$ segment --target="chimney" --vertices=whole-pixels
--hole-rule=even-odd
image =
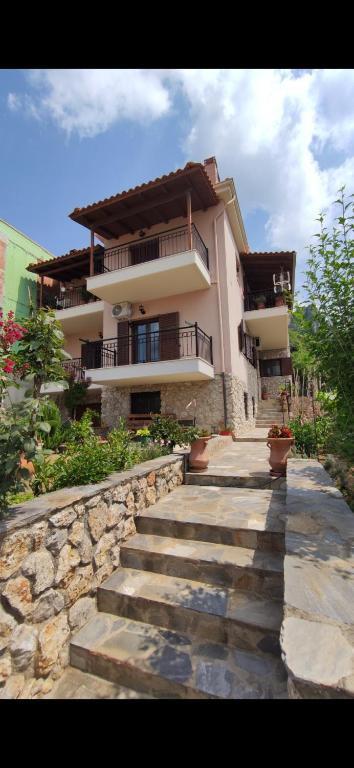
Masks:
[[[214,156],[209,158],[205,159],[203,163],[210,180],[213,185],[217,184],[220,181],[216,159]]]

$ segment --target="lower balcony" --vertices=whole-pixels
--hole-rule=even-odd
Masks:
[[[86,343],[83,348],[83,360],[86,377],[90,378],[93,384],[106,385],[113,384],[118,385],[143,384],[214,379],[214,372],[212,352],[212,340],[197,324],[181,328],[155,329],[152,323],[148,330],[144,331],[139,327],[130,331],[127,336]]]

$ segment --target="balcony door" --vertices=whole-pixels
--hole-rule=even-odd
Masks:
[[[159,320],[151,320],[147,321],[134,323],[132,328],[133,334],[133,359],[134,363],[156,362],[160,360],[160,337]]]
[[[131,259],[131,264],[134,265],[150,261],[159,258],[159,242],[158,238],[143,242],[142,242],[130,247]]]

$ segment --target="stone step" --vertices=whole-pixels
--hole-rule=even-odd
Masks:
[[[122,544],[120,553],[122,566],[144,570],[231,587],[236,587],[242,590],[253,590],[258,593],[280,600],[283,595],[283,557],[281,553],[256,551],[252,549],[198,541],[194,541],[158,536],[147,535],[138,533]]]
[[[225,487],[238,487],[256,489],[285,489],[285,478],[275,478],[271,476],[269,472],[255,471],[226,472],[222,474],[211,467],[201,472],[186,471],[185,476],[185,484],[188,485]]]
[[[285,494],[281,491],[225,488],[221,491],[215,486],[181,486],[173,493],[160,500],[157,504],[145,509],[135,520],[136,528],[139,533],[187,539],[198,540],[263,550],[268,549],[284,552],[284,532]]]
[[[106,613],[100,613],[88,622],[70,642],[70,661],[73,666],[85,672],[99,676],[116,684],[162,698],[206,698],[239,699],[287,698],[286,674],[281,660],[268,655],[251,652],[216,643],[202,641],[174,631],[145,623],[117,617]]]
[[[282,603],[230,588],[217,586],[190,580],[128,568],[120,568],[98,589],[98,610],[104,612],[142,621],[191,634],[202,639],[224,643],[248,650],[253,650],[280,655],[279,636],[282,619]]]
[[[83,699],[154,699],[153,696],[131,689],[126,688],[80,670],[73,667],[69,666],[64,671],[60,679],[54,685],[50,693],[40,697],[46,699],[72,699],[74,700]]]

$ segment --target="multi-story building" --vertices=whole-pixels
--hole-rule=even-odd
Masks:
[[[28,316],[31,302],[35,304],[37,288],[35,275],[31,274],[27,271],[27,266],[34,261],[38,263],[53,258],[53,254],[35,242],[6,221],[0,219],[0,307],[5,314],[12,310],[18,319]]]
[[[288,330],[289,307],[276,292],[281,271],[294,286],[295,252],[252,253],[248,245],[233,179],[220,181],[216,161],[213,156],[202,163],[189,163],[182,169],[96,203],[73,210],[70,218],[90,230],[90,247],[73,251],[45,263],[30,265],[29,270],[40,277],[39,296],[41,305],[54,306],[66,336],[66,349],[73,357],[68,366],[90,379],[89,400],[101,413],[103,425],[114,426],[119,416],[156,412],[172,414],[179,420],[189,421],[195,417],[197,425],[214,430],[230,426],[240,434],[254,425],[262,385],[273,395],[291,376]]]

